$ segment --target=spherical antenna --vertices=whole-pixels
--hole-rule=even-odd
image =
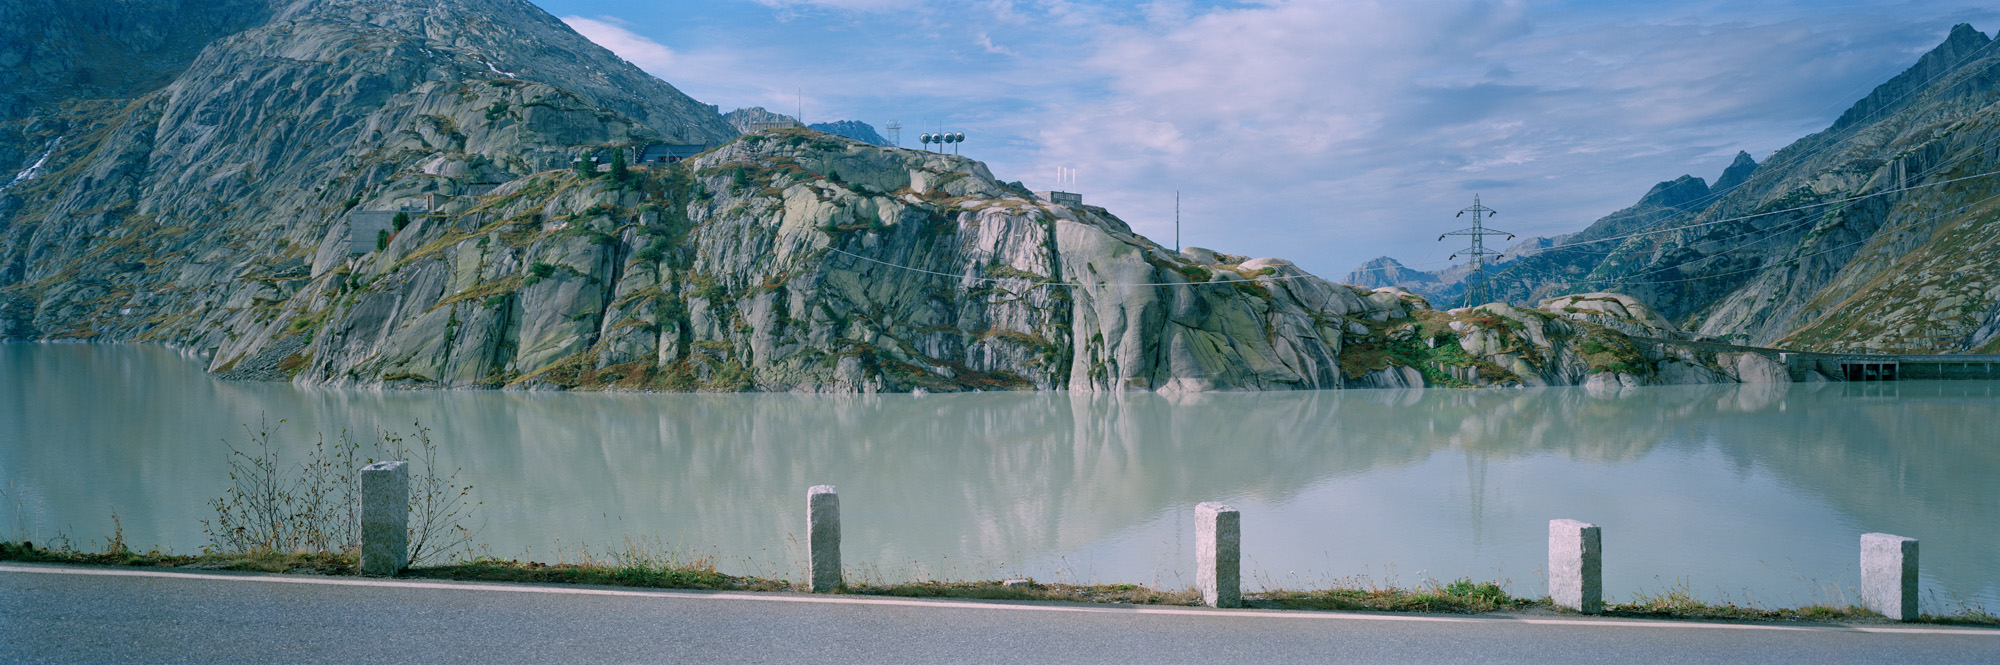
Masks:
[[[953,142],[962,142],[966,139],[964,133],[960,132],[953,135]]]

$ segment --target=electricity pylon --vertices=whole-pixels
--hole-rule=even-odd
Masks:
[[[1500,258],[1501,254],[1486,249],[1483,240],[1487,235],[1506,235],[1509,240],[1514,239],[1514,234],[1484,227],[1483,219],[1498,213],[1482,204],[1476,193],[1474,204],[1461,210],[1455,217],[1461,217],[1469,212],[1473,214],[1473,225],[1469,228],[1439,235],[1439,241],[1443,241],[1446,236],[1471,236],[1471,246],[1451,256],[1454,260],[1460,255],[1469,255],[1471,269],[1466,278],[1467,289],[1464,301],[1465,307],[1477,306],[1489,302],[1490,294],[1485,271],[1486,257]]]

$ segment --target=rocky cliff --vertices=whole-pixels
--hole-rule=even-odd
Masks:
[[[132,83],[123,99],[66,98],[7,118],[0,135],[15,176],[0,189],[0,337],[161,341],[192,350],[223,376],[331,385],[832,391],[1027,389],[1202,391],[1436,385],[1638,384],[1742,379],[1734,360],[1665,352],[1630,338],[1676,336],[1674,326],[1630,298],[1600,293],[1528,309],[1499,306],[1438,312],[1415,293],[1331,284],[1278,259],[1170,251],[1135,233],[1107,209],[1043,202],[964,157],[876,146],[799,128],[740,136],[714,111],[628,65],[521,0],[300,0],[268,6],[263,21],[209,42],[183,63],[160,55],[160,87]],[[597,170],[571,166],[578,154],[658,142],[719,146],[682,162]]]
[[[795,128],[747,136],[671,169],[587,178],[570,171],[545,171],[425,215],[382,249],[351,258],[323,248],[288,297],[267,299],[212,355],[215,370],[247,376],[291,375],[303,383],[707,390],[860,391],[1035,389],[1183,391],[1444,385],[1562,385],[1607,380],[1638,383],[1728,379],[1634,344],[1624,332],[1670,337],[1672,327],[1636,303],[1570,317],[1566,301],[1545,312],[1507,308],[1438,312],[1408,292],[1330,284],[1279,260],[1168,252],[1100,208],[1051,205],[1000,183],[978,162],[956,156],[883,148]]]
[[[2000,352],[2000,255],[1991,250],[2000,237],[1994,193],[2000,190],[2000,105],[2000,47],[1969,25],[1959,25],[1916,64],[1858,101],[1825,131],[1801,139],[1758,164],[1742,153],[1706,193],[1689,177],[1663,184],[1634,207],[1606,217],[1560,246],[1502,269],[1494,280],[1496,291],[1512,302],[1536,301],[1560,293],[1609,290],[1633,294],[1701,337],[1820,351],[1938,352]]]

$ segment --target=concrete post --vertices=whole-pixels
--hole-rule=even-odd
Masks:
[[[1603,609],[1601,578],[1601,539],[1599,526],[1575,520],[1557,519],[1549,522],[1549,548],[1548,579],[1549,595],[1555,605],[1587,614],[1601,613]]]
[[[1196,507],[1197,562],[1196,580],[1204,603],[1214,607],[1240,607],[1240,513],[1235,508],[1217,502],[1203,502]]]
[[[409,475],[407,461],[383,461],[361,468],[361,541],[360,566],[362,574],[388,576],[397,574],[408,565],[408,531]]]
[[[1915,621],[1918,617],[1918,540],[1882,533],[1869,533],[1860,536],[1861,594],[1864,606],[1889,618],[1901,621]]]
[[[837,489],[831,485],[819,485],[809,488],[807,512],[808,522],[808,556],[811,566],[809,588],[810,592],[830,592],[843,585],[840,550],[841,537]]]

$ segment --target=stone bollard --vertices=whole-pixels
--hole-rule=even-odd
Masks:
[[[1918,619],[1918,540],[1882,533],[1867,533],[1860,537],[1861,593],[1864,606],[1889,618],[1906,622]]]
[[[383,461],[361,468],[361,540],[360,567],[363,575],[393,576],[408,566],[408,530],[409,477],[407,461]]]
[[[1548,580],[1549,595],[1555,605],[1587,614],[1601,613],[1603,609],[1601,578],[1601,539],[1599,526],[1575,520],[1557,519],[1549,522],[1549,547]]]
[[[810,573],[809,592],[831,592],[843,585],[840,550],[841,534],[837,490],[832,484],[809,487],[807,512],[809,533],[807,547],[811,569]]]
[[[1197,564],[1196,579],[1204,604],[1220,608],[1241,606],[1240,583],[1240,513],[1235,508],[1217,502],[1203,502],[1196,507]]]

